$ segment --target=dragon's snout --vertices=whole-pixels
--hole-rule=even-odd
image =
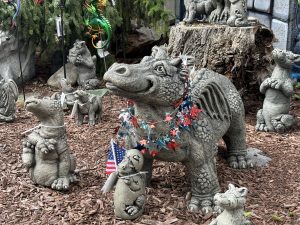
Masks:
[[[106,77],[108,77],[110,75],[125,76],[129,76],[131,73],[129,68],[128,65],[124,64],[120,64],[116,63],[114,64],[113,64],[109,70],[106,74],[107,74]],[[105,77],[104,78],[105,80]]]

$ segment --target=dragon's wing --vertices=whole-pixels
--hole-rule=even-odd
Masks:
[[[194,100],[205,113],[213,119],[218,119],[222,120],[231,118],[230,106],[229,105],[224,93],[221,88],[218,84],[214,82],[210,82],[202,87],[199,94],[198,92]]]
[[[18,97],[19,93],[17,84],[11,79],[10,78],[7,82],[15,97],[15,101],[19,100],[18,99]]]

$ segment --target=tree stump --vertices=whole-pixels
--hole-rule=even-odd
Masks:
[[[273,48],[272,45],[274,38],[272,31],[267,28],[260,25],[245,27],[231,27],[226,25],[208,24],[199,24],[187,25],[181,24],[171,27],[168,49],[170,56],[182,54],[194,56],[197,69],[205,67],[224,75],[231,79],[238,89],[249,89],[249,85],[256,83],[270,73],[272,60],[271,53]]]

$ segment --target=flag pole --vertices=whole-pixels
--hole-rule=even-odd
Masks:
[[[63,12],[65,6],[64,1],[65,0],[61,0],[60,2],[61,14],[61,35],[62,33],[61,42],[62,51],[63,59],[63,63],[64,77],[66,80],[66,73],[65,58],[65,50],[64,35],[64,27]]]

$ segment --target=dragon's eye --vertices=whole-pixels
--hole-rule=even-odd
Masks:
[[[153,69],[160,74],[166,74],[166,71],[163,65],[158,65]]]

